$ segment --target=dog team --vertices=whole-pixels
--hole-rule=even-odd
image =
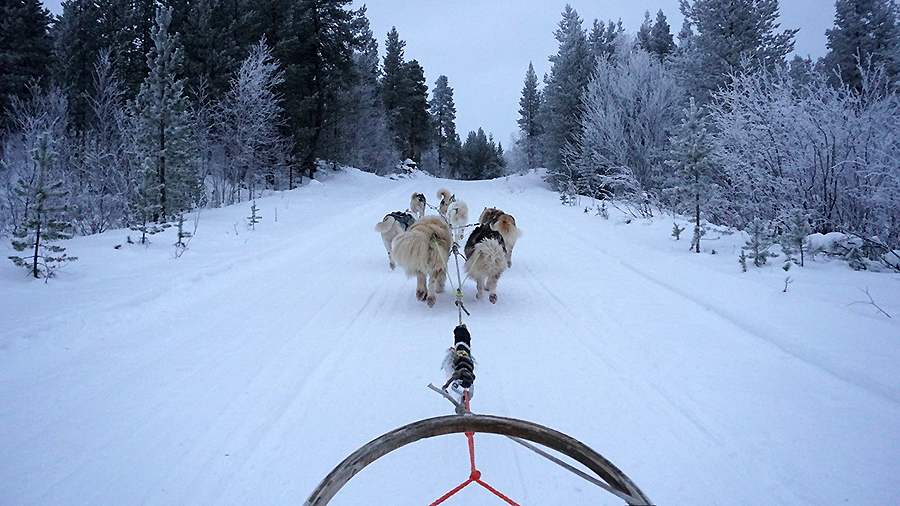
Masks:
[[[436,294],[444,292],[448,265],[454,243],[462,243],[467,228],[474,227],[463,247],[467,276],[475,280],[477,291],[476,298],[481,300],[486,292],[491,303],[497,303],[496,285],[500,277],[507,268],[512,266],[512,252],[516,242],[523,235],[516,225],[514,217],[496,208],[485,208],[481,214],[478,223],[468,224],[468,206],[444,188],[436,192],[440,203],[436,209],[440,216],[426,216],[427,201],[425,195],[420,193],[412,193],[409,210],[389,213],[374,229],[381,234],[392,271],[398,264],[403,267],[408,277],[417,277],[416,298],[433,307],[436,300]]]

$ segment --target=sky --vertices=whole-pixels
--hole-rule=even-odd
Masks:
[[[457,130],[463,140],[467,133],[480,127],[506,146],[517,131],[518,103],[529,62],[533,63],[539,78],[550,70],[549,57],[557,52],[559,46],[553,35],[565,6],[566,1],[532,0],[356,0],[351,4],[354,9],[366,4],[371,25],[383,56],[385,36],[394,25],[406,46],[406,61],[416,59],[423,66],[430,91],[439,75],[447,75],[457,109]],[[822,57],[826,50],[825,30],[833,25],[834,5],[833,0],[779,0],[782,29],[801,29],[796,38],[795,51],[800,56]],[[677,35],[682,23],[677,0],[568,0],[589,27],[593,20],[621,20],[627,33],[635,33],[643,21],[645,12],[650,11],[652,19],[660,8],[667,17],[673,33]],[[55,14],[61,13],[58,0],[44,3]]]
[[[457,109],[457,130],[463,140],[469,131],[482,127],[506,146],[512,134],[517,133],[518,105],[529,62],[533,63],[539,78],[550,71],[549,57],[557,52],[558,44],[553,35],[567,2],[542,0],[369,0],[353,2],[354,9],[366,4],[369,18],[383,56],[385,36],[393,25],[406,43],[405,55],[407,60],[417,59],[423,67],[430,90],[440,75],[447,75]],[[662,8],[675,35],[680,30],[683,19],[678,8],[679,0],[568,0],[589,27],[595,19],[621,21],[627,33],[635,33],[643,21],[645,12],[650,11],[652,20]],[[801,29],[796,38],[795,53],[816,58],[825,54],[825,30],[833,26],[834,4],[833,0],[779,0],[782,29]]]

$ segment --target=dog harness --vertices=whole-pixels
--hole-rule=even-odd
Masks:
[[[385,218],[390,217],[394,218],[395,220],[403,226],[404,230],[408,230],[409,227],[415,222],[415,218],[410,214],[405,212],[397,211],[398,212],[393,212],[385,216]]]
[[[505,254],[507,250],[503,236],[498,232],[490,229],[488,225],[478,225],[470,235],[464,248],[467,256],[473,251],[475,246],[479,243],[489,239],[496,239],[503,249]]]

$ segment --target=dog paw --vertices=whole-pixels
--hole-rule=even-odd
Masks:
[[[421,301],[425,301],[427,296],[426,292],[425,291],[417,290],[416,293],[416,298]]]
[[[434,307],[436,300],[435,296],[429,296],[426,301],[429,308],[430,307]]]
[[[497,301],[497,294],[494,293],[489,296],[489,301],[493,304],[495,304]]]
[[[481,299],[483,295],[483,293],[479,291],[479,292],[476,293],[476,299]]]
[[[511,259],[510,261],[509,259],[507,263],[509,268],[510,266],[511,268],[512,264]]]
[[[437,293],[443,293],[445,290],[445,286],[443,285],[441,285],[437,287],[436,286],[435,291]]]
[[[395,265],[392,261],[390,264],[391,271],[395,269]]]

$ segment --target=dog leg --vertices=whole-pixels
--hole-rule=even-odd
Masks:
[[[391,270],[394,270],[395,268],[395,264],[393,260],[391,252],[388,252],[389,262],[389,263]]]
[[[499,275],[495,275],[488,278],[485,288],[490,294],[489,299],[492,304],[496,303],[498,297],[495,291],[499,279]]]
[[[444,269],[440,269],[440,270],[433,273],[432,280],[433,285],[432,288],[433,292],[438,293],[443,293],[445,290],[446,276],[446,272]]]
[[[421,301],[425,301],[427,296],[426,279],[426,274],[422,272],[417,272],[417,286],[416,295],[417,299]]]
[[[477,291],[476,295],[476,299],[481,299],[483,295],[483,283],[481,278],[477,277],[476,279],[475,277]]]

